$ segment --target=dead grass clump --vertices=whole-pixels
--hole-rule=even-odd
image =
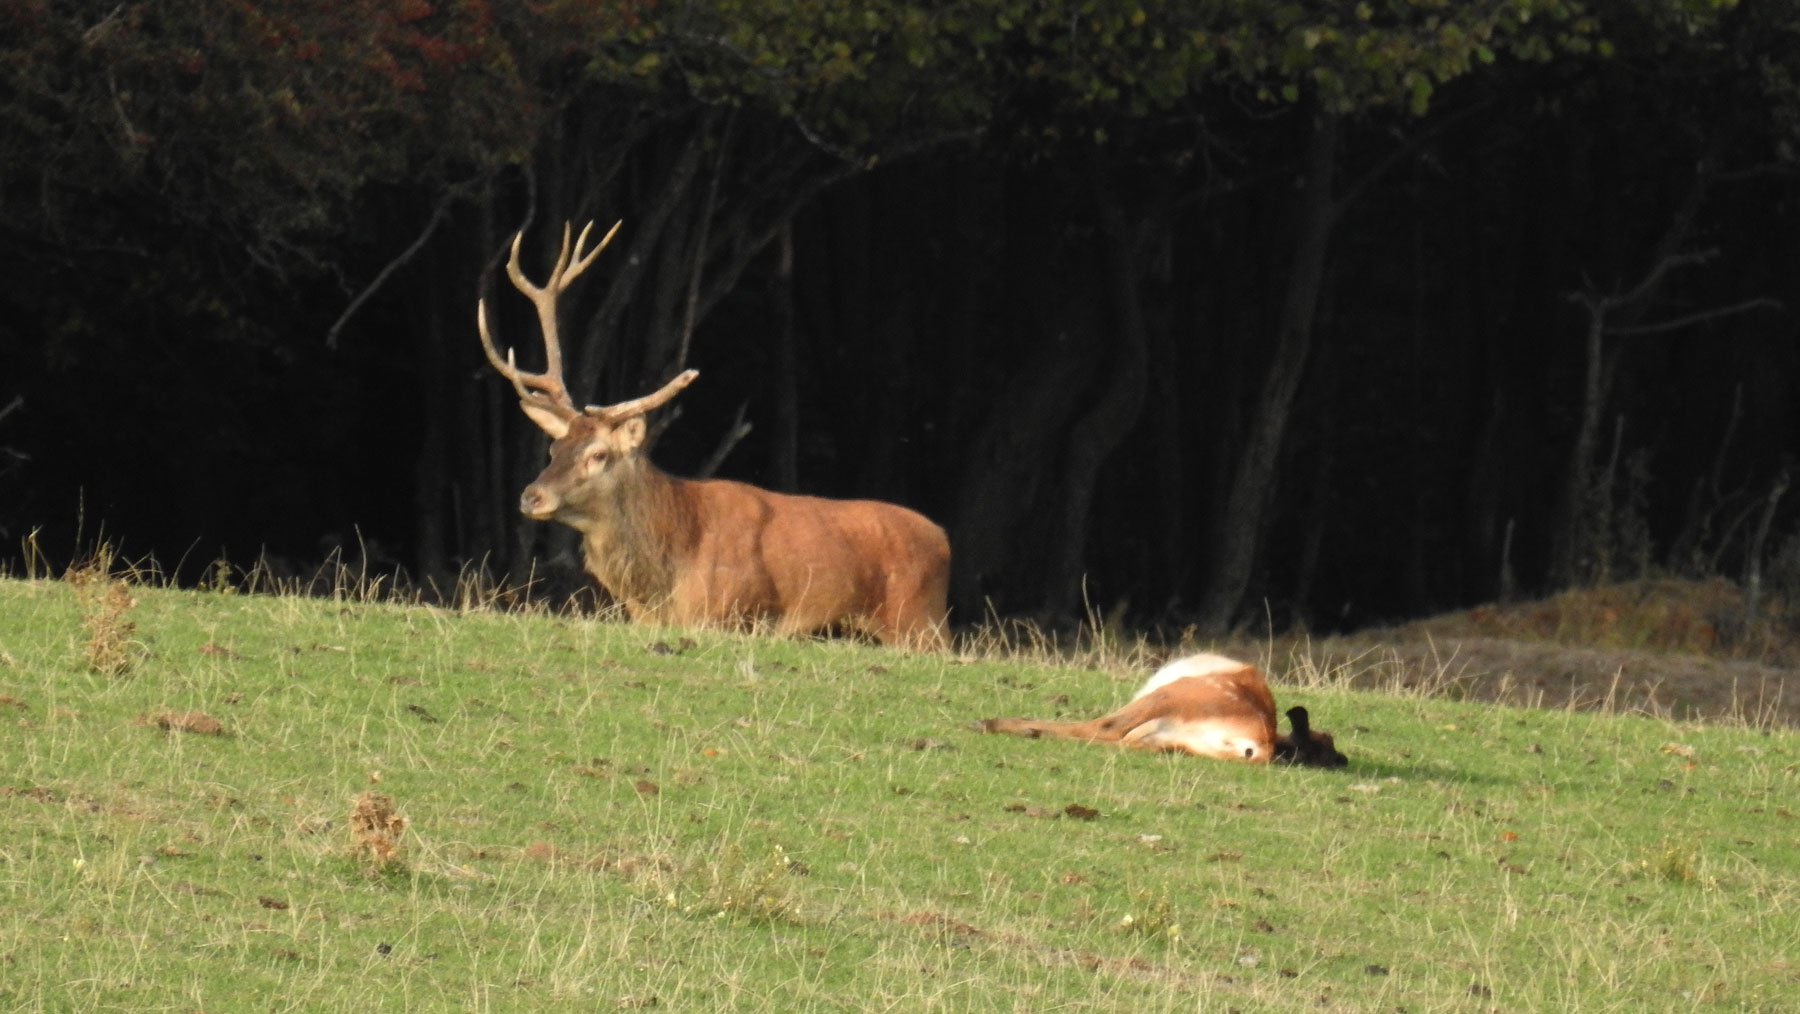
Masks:
[[[353,855],[356,860],[375,873],[385,873],[403,868],[403,852],[401,836],[408,822],[395,811],[395,802],[391,796],[366,790],[354,800],[349,820]]]
[[[109,549],[102,547],[90,561],[70,568],[65,578],[74,590],[88,634],[86,657],[90,670],[107,677],[121,677],[129,672],[135,660],[136,654],[133,638],[137,627],[128,614],[136,603],[125,582],[112,574],[113,557]]]
[[[724,848],[717,857],[679,869],[660,869],[652,871],[645,885],[661,894],[664,903],[690,917],[720,919],[758,925],[797,925],[803,921],[799,896],[792,882],[795,877],[807,875],[806,866],[791,859],[779,844],[764,857],[749,856],[736,844]]]
[[[187,712],[166,712],[144,719],[145,723],[166,731],[183,732],[204,735],[222,736],[227,734],[222,722],[207,713],[199,711]]]

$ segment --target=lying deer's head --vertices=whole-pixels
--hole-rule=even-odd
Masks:
[[[515,386],[523,412],[552,438],[549,466],[521,493],[520,512],[538,521],[559,518],[574,524],[580,521],[588,504],[604,496],[610,485],[629,474],[642,449],[646,433],[645,415],[666,403],[698,376],[697,370],[686,370],[651,395],[607,406],[576,407],[565,386],[555,304],[561,293],[589,266],[620,229],[617,223],[593,249],[583,252],[593,225],[589,222],[571,248],[569,226],[565,224],[558,259],[542,287],[527,280],[520,265],[521,232],[514,237],[507,272],[514,286],[535,304],[545,345],[545,370],[539,374],[518,370],[511,348],[502,358],[488,330],[485,300],[478,304],[478,323],[484,351],[491,365]]]
[[[1331,733],[1311,729],[1309,715],[1305,707],[1297,706],[1286,711],[1292,730],[1292,735],[1277,737],[1275,760],[1283,763],[1330,768],[1345,767],[1348,762],[1347,757],[1337,750]]]

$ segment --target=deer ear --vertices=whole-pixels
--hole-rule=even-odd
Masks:
[[[647,425],[643,415],[634,415],[618,424],[614,431],[614,442],[618,453],[632,453],[643,443],[646,435]]]
[[[1289,709],[1286,714],[1290,722],[1295,742],[1304,742],[1310,735],[1310,724],[1308,711],[1302,706],[1296,706]]]
[[[569,431],[569,419],[564,415],[546,406],[529,401],[521,401],[521,410],[546,433],[553,439],[560,439]]]

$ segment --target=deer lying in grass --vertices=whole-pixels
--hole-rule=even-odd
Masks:
[[[542,287],[527,280],[520,266],[521,233],[513,239],[507,270],[511,283],[536,306],[547,355],[543,373],[519,371],[510,350],[502,357],[489,332],[484,300],[478,304],[478,326],[485,354],[493,368],[513,384],[525,414],[552,438],[549,466],[521,493],[520,512],[535,520],[556,520],[582,532],[585,568],[637,621],[676,625],[750,626],[765,622],[781,633],[805,633],[832,628],[861,628],[886,643],[931,649],[944,646],[950,548],[943,529],[914,511],[890,503],[785,495],[735,481],[678,479],[659,470],[644,454],[647,414],[670,400],[699,375],[688,369],[648,396],[606,406],[578,408],[565,387],[556,315],[557,298],[593,261],[619,227],[585,253],[591,222],[571,249],[567,224],[558,259]]]
[[[1336,750],[1331,734],[1311,729],[1307,709],[1296,706],[1287,711],[1293,734],[1278,734],[1275,703],[1262,672],[1249,664],[1215,654],[1199,654],[1174,660],[1157,671],[1127,705],[1109,715],[1088,721],[1050,721],[1015,718],[991,718],[977,723],[981,731],[1037,737],[1044,736],[1107,742],[1144,749],[1185,752],[1201,756],[1263,765],[1272,761],[1321,767],[1343,767],[1348,759]]]

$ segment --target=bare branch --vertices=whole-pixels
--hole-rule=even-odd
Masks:
[[[1491,98],[1474,103],[1463,109],[1435,121],[1426,129],[1404,143],[1394,147],[1380,160],[1351,183],[1333,202],[1333,215],[1338,214],[1355,203],[1373,185],[1404,161],[1416,156],[1426,144],[1448,132],[1450,128],[1491,107],[1495,102]]]
[[[416,239],[378,273],[375,277],[348,305],[340,316],[327,331],[324,346],[334,351],[338,346],[340,335],[346,324],[359,310],[388,280],[395,273],[419,253],[446,217],[450,205],[457,195],[453,192],[446,194],[437,205],[429,221]]]
[[[1705,250],[1671,254],[1661,259],[1629,293],[1602,298],[1602,304],[1605,309],[1618,309],[1630,306],[1646,298],[1670,272],[1679,267],[1705,263],[1718,255],[1717,247]]]
[[[714,169],[700,212],[692,265],[686,289],[682,324],[674,366],[681,369],[686,367],[693,334],[696,324],[701,281],[710,239],[710,227],[717,201],[719,185],[723,174],[737,118],[735,111],[725,122]]]
[[[1605,334],[1616,336],[1637,336],[1669,332],[1711,320],[1759,308],[1780,309],[1783,304],[1778,300],[1767,297],[1758,297],[1734,304],[1693,313],[1659,323],[1605,328]]]
[[[723,435],[714,450],[696,473],[696,478],[711,478],[735,446],[752,431],[753,425],[745,419],[748,402],[740,402],[732,424]]]

